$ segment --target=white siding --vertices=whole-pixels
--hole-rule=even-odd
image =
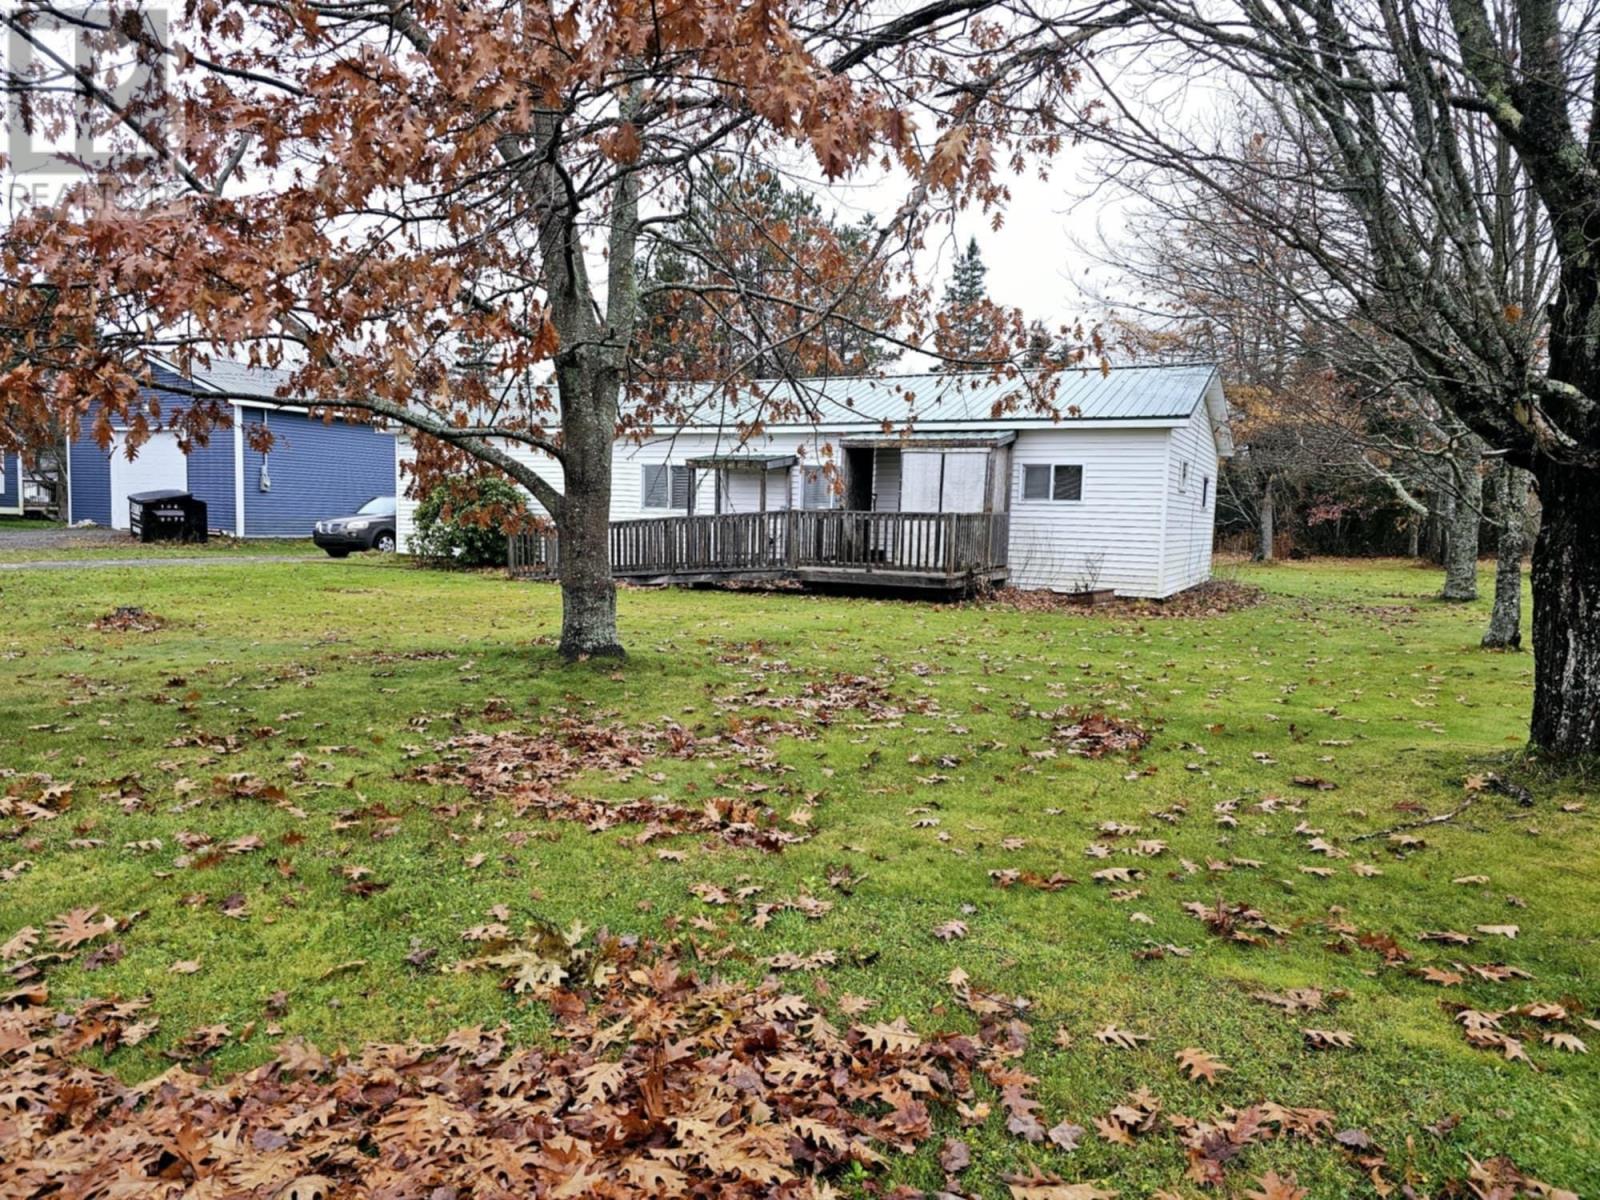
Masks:
[[[725,434],[683,432],[638,443],[618,442],[613,452],[612,520],[683,514],[683,509],[645,508],[642,503],[643,467],[647,464],[685,465],[688,459],[719,453],[794,454],[805,444],[807,463],[821,462],[815,439],[788,434],[755,438],[742,446]],[[402,550],[409,548],[417,502],[406,494],[411,478],[401,472],[401,465],[410,462],[413,452],[409,437],[397,438],[397,535]],[[788,472],[772,471],[768,480],[768,506],[771,510],[800,505],[800,466]],[[560,465],[547,455],[521,446],[507,447],[512,457],[529,466],[559,491],[564,487]],[[711,512],[714,498],[712,475],[710,470],[696,470],[695,512]],[[736,488],[754,498],[757,486],[754,476],[734,474]]]
[[[1213,429],[1204,404],[1199,406],[1187,422],[1170,432],[1162,597],[1174,594],[1210,579],[1218,466],[1217,449]]]
[[[1160,588],[1163,478],[1168,430],[1159,428],[1087,430],[1058,429],[1020,432],[1011,455],[1010,506],[1010,580],[1018,587],[1075,590],[1085,586],[1114,589],[1119,595],[1157,596]],[[1080,464],[1083,468],[1081,501],[1025,500],[1022,494],[1023,467],[1030,465]]]
[[[1010,550],[1011,581],[1019,587],[1073,590],[1086,584],[1112,588],[1122,595],[1152,597],[1172,594],[1208,577],[1217,470],[1216,447],[1203,405],[1183,427],[1021,429],[1009,455],[995,460],[1011,517]],[[838,440],[839,434],[770,433],[740,448],[726,435],[686,432],[641,443],[618,443],[614,452],[613,520],[672,515],[678,510],[641,507],[642,466],[648,463],[685,464],[688,459],[716,453],[804,454],[801,465],[769,477],[768,509],[781,508],[786,485],[790,505],[802,507],[803,474],[823,462],[818,443]],[[1076,502],[1022,499],[1023,467],[1030,464],[1077,464],[1083,466],[1082,499]],[[404,495],[409,478],[397,479],[399,540],[406,549],[414,526],[415,502]],[[511,452],[560,489],[561,468],[549,457],[518,448]],[[893,489],[909,512],[918,451],[899,454],[905,477]],[[890,500],[889,455],[877,455],[875,489],[880,507]],[[696,512],[710,512],[712,499],[711,471],[697,471]],[[1189,483],[1178,492],[1179,464],[1186,455],[1191,462]],[[410,439],[398,438],[397,459],[410,459]],[[753,477],[736,477],[743,512],[745,482]]]
[[[875,511],[891,512],[900,510],[902,490],[902,467],[903,453],[899,450],[879,448],[873,451],[874,474],[872,485],[873,507]]]

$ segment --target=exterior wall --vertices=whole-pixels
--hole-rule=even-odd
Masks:
[[[996,505],[1011,511],[1010,558],[1012,583],[1025,588],[1075,589],[1087,582],[1130,596],[1157,597],[1181,590],[1209,572],[1210,519],[1214,504],[1216,457],[1204,408],[1199,406],[1191,436],[1207,438],[1205,455],[1196,443],[1190,446],[1200,465],[1191,467],[1192,485],[1184,496],[1168,497],[1171,430],[1165,427],[1020,430],[1009,454],[997,456]],[[684,464],[689,458],[730,450],[726,436],[688,432],[638,445],[619,443],[614,452],[613,520],[682,514],[683,509],[646,509],[641,506],[642,467],[648,463]],[[1032,501],[1022,499],[1022,468],[1029,464],[1080,464],[1085,468],[1080,502]],[[793,454],[805,446],[803,464],[821,463],[816,443],[840,436],[779,434],[753,440],[744,449],[751,453]],[[403,465],[411,458],[410,439],[401,437],[396,452],[399,542],[407,550],[414,527],[415,500],[405,496]],[[563,481],[558,463],[544,455],[514,447],[511,452],[559,489]],[[1181,521],[1186,540],[1169,553],[1163,539],[1163,514]],[[709,512],[712,497],[709,471],[697,472],[696,512]],[[790,470],[790,504],[802,508],[804,465]],[[1200,479],[1211,476],[1205,511],[1188,512],[1182,502],[1199,498]],[[880,508],[887,499],[882,476],[876,481]],[[778,497],[769,484],[769,508],[778,508]],[[1192,558],[1203,545],[1204,557]]]
[[[1011,454],[1009,559],[1011,582],[1017,587],[1077,590],[1085,586],[1114,589],[1119,595],[1150,597],[1161,595],[1163,552],[1161,533],[1168,432],[1163,428],[1020,431]],[[1023,467],[1030,464],[1079,464],[1084,467],[1080,501],[1027,500],[1022,497]]]
[[[101,449],[86,432],[95,417],[93,411],[84,417],[79,436],[73,439],[68,448],[70,478],[69,499],[69,516],[72,523],[88,521],[107,527],[111,525],[110,472],[109,453]]]
[[[1215,498],[1219,465],[1215,437],[1207,411],[1201,404],[1187,422],[1170,432],[1165,529],[1163,540],[1164,570],[1161,596],[1171,595],[1210,579],[1214,533]]]
[[[0,514],[20,514],[23,508],[22,499],[22,488],[20,456],[14,453],[0,454]]]
[[[244,533],[246,537],[309,537],[315,521],[348,514],[374,496],[390,494],[394,478],[395,446],[392,434],[366,426],[338,421],[327,422],[305,414],[245,407],[244,428],[264,423],[275,439],[267,455],[244,444]],[[260,490],[262,466],[266,465],[272,490]]]
[[[232,534],[236,528],[234,477],[233,434],[231,429],[218,429],[211,432],[206,446],[194,446],[188,456],[188,490],[207,505],[207,522],[210,529]],[[235,408],[235,420],[239,411]]]

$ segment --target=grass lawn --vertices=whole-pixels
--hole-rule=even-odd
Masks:
[[[20,562],[142,558],[196,558],[262,556],[322,556],[324,552],[308,538],[241,539],[215,534],[206,543],[138,543],[125,533],[118,534],[105,529],[73,530],[61,522],[33,518],[0,517],[0,564]],[[37,545],[38,535],[53,535],[48,545]]]
[[[1382,1149],[1384,1180],[1435,1197],[1478,1160],[1507,1154],[1528,1174],[1587,1196],[1600,1190],[1600,1054],[1564,1054],[1540,1033],[1560,1029],[1600,1042],[1578,1018],[1600,1016],[1600,810],[1574,783],[1535,785],[1532,805],[1463,782],[1499,770],[1524,740],[1532,657],[1476,649],[1487,607],[1436,604],[1437,574],[1405,564],[1296,563],[1243,572],[1269,594],[1256,608],[1185,619],[1040,613],[789,594],[625,590],[619,605],[630,661],[565,667],[555,656],[559,593],[489,575],[431,573],[373,558],[191,570],[24,571],[0,577],[0,768],[71,782],[70,806],[54,820],[6,816],[2,866],[30,862],[0,887],[0,941],[80,906],[148,914],[116,935],[122,958],[96,964],[85,954],[49,968],[50,1002],[150,995],[155,1035],[94,1060],[131,1082],[156,1075],[195,1028],[229,1027],[207,1063],[220,1076],[266,1061],[284,1036],[302,1036],[326,1050],[504,1025],[515,1042],[547,1040],[550,1009],[501,988],[495,972],[441,970],[479,952],[461,933],[497,918],[514,930],[533,918],[693,944],[703,971],[755,982],[771,957],[834,951],[835,964],[783,978],[839,1026],[900,1018],[923,1033],[975,1027],[948,980],[958,967],[984,990],[1028,999],[1025,1070],[1045,1127],[1067,1118],[1089,1130],[1074,1152],[1008,1135],[1001,1111],[966,1129],[946,1107],[916,1154],[889,1154],[884,1181],[939,1191],[941,1136],[957,1133],[972,1149],[960,1185],[973,1195],[1008,1196],[1004,1177],[1033,1167],[1129,1195],[1244,1195],[1268,1169],[1293,1174],[1314,1199],[1379,1194],[1332,1137],[1275,1139],[1250,1146],[1209,1193],[1187,1180],[1179,1140],[1157,1132],[1120,1146],[1095,1135],[1095,1121],[1144,1086],[1172,1113],[1205,1119],[1261,1101],[1323,1109]],[[738,796],[771,806],[801,841],[773,854],[689,833],[639,843],[636,823],[593,832],[411,774],[438,759],[437,744],[470,732],[533,732],[564,719],[634,731],[677,723],[700,740],[747,729],[769,699],[801,696],[844,671],[881,681],[900,717],[846,709],[821,729],[787,706],[775,712],[811,736],[762,738],[763,755],[656,755],[631,771],[589,770],[567,789],[605,801]],[[1052,736],[1070,706],[1135,721],[1154,733],[1143,752],[1077,758]],[[1567,1007],[1563,1024],[1505,1016],[1532,1063],[1469,1045],[1449,1005],[1499,1012],[1541,1000]],[[1249,905],[1280,931],[1252,944],[1216,936],[1184,903]],[[1325,1011],[1293,1015],[1251,996],[1299,988],[1348,993]],[[89,624],[118,605],[139,605],[167,622],[155,632],[96,631]],[[1458,819],[1414,830],[1415,847],[1356,836],[1453,809],[1471,799]],[[1177,1051],[1200,1047],[1232,1067],[1208,1087],[1179,1070]],[[753,923],[756,903],[806,897],[832,903],[817,919],[793,908]],[[1353,1048],[1310,1049],[1303,1027],[1349,1032]],[[1453,965],[1509,964],[1532,976],[1491,982]],[[1129,1050],[1096,1040],[1108,1024],[1148,1037]],[[1051,892],[991,872],[1075,878]],[[716,906],[709,886],[762,892]],[[1424,931],[1465,931],[1471,945],[1421,939]],[[1421,977],[1428,966],[1463,977],[1451,987]]]

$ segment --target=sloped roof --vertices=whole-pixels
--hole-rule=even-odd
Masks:
[[[781,411],[803,411],[805,418],[767,418],[768,425],[813,424],[829,427],[938,424],[986,428],[1022,421],[1154,421],[1187,419],[1204,400],[1218,373],[1212,364],[1118,366],[1103,374],[1098,368],[1060,370],[1046,383],[1039,372],[996,381],[987,373],[929,373],[756,382],[752,389],[730,399],[712,385],[683,385],[676,397],[691,413],[690,426],[723,426],[754,417],[762,394]]]
[[[196,381],[229,395],[258,397],[268,401],[280,400],[279,389],[287,384],[293,375],[293,371],[258,367],[214,357],[209,368],[196,364],[193,372]]]

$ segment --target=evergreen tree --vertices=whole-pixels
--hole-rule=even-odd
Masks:
[[[975,236],[956,261],[944,295],[936,346],[945,358],[939,369],[959,371],[972,368],[1000,356],[992,350],[998,315],[988,295],[985,280],[987,271]]]

